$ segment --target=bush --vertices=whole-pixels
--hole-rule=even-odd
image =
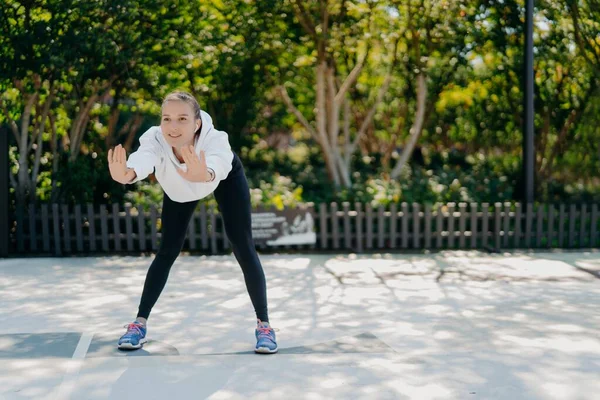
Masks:
[[[109,172],[107,159],[104,155],[100,155],[96,153],[82,154],[73,162],[68,162],[68,152],[61,155],[60,167],[57,172],[57,187],[59,188],[60,196],[59,201],[64,203],[73,204],[82,204],[89,203],[100,204],[121,203],[125,195],[130,188],[113,181]]]
[[[163,196],[163,191],[160,185],[156,183],[152,181],[140,181],[134,184],[135,190],[131,190],[125,195],[125,199],[133,205],[133,206],[141,208],[147,212],[152,204],[158,207],[162,206]]]
[[[272,183],[263,181],[260,182],[259,188],[250,188],[251,198],[251,203],[253,207],[262,206],[268,207],[273,206],[280,210],[284,208],[294,208],[302,203],[302,186],[299,186],[294,183],[291,178],[282,176],[277,174],[274,178]]]

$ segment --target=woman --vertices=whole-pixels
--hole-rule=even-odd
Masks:
[[[147,273],[136,320],[126,326],[128,331],[117,341],[120,349],[139,349],[146,341],[147,319],[166,283],[171,267],[181,251],[189,222],[199,200],[214,192],[234,254],[242,269],[247,289],[254,307],[257,319],[255,351],[259,353],[276,353],[277,349],[275,333],[269,324],[265,276],[253,242],[251,227],[251,209],[248,185],[240,159],[231,149],[227,134],[214,128],[211,117],[202,110],[194,97],[186,92],[173,92],[163,100],[160,126],[152,127],[140,137],[140,147],[126,159],[126,152],[121,145],[108,152],[109,167],[112,178],[119,183],[128,184],[144,179],[153,171],[164,192],[162,215],[162,240],[158,251]]]

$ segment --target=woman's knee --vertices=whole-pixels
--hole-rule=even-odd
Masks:
[[[254,243],[251,234],[242,230],[231,229],[226,232],[228,238],[231,243],[233,248],[237,248],[241,250],[247,250],[251,248],[254,249]]]
[[[168,259],[172,259],[172,260],[176,259],[179,255],[181,251],[181,247],[164,246],[160,246],[158,252],[157,251],[157,256]]]

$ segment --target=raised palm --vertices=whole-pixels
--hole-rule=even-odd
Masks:
[[[130,183],[136,176],[134,169],[127,168],[126,161],[126,152],[122,145],[117,145],[114,150],[110,149],[108,153],[108,160],[110,173],[112,178],[116,181],[122,184]]]
[[[178,170],[178,173],[185,179],[192,182],[207,182],[211,180],[212,176],[207,167],[205,154],[204,151],[200,151],[200,156],[195,151],[192,145],[182,147],[180,150],[181,155],[187,167],[186,171]]]

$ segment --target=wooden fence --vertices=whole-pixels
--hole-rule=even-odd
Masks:
[[[373,207],[369,204],[318,204],[313,210],[317,240],[316,245],[286,246],[282,250],[362,252],[367,251],[399,251],[411,249],[493,249],[530,248],[593,248],[599,245],[597,204],[522,205],[518,203],[479,204],[475,203],[443,204],[392,204],[388,207]],[[11,216],[9,247],[11,255],[53,254],[58,255],[93,253],[152,252],[157,250],[160,242],[160,210],[155,206],[144,212],[135,207],[116,204],[111,206],[42,204],[19,208]],[[221,216],[215,208],[200,204],[191,220],[183,250],[210,254],[227,253],[230,247],[224,231]],[[259,246],[265,251],[271,247]]]

